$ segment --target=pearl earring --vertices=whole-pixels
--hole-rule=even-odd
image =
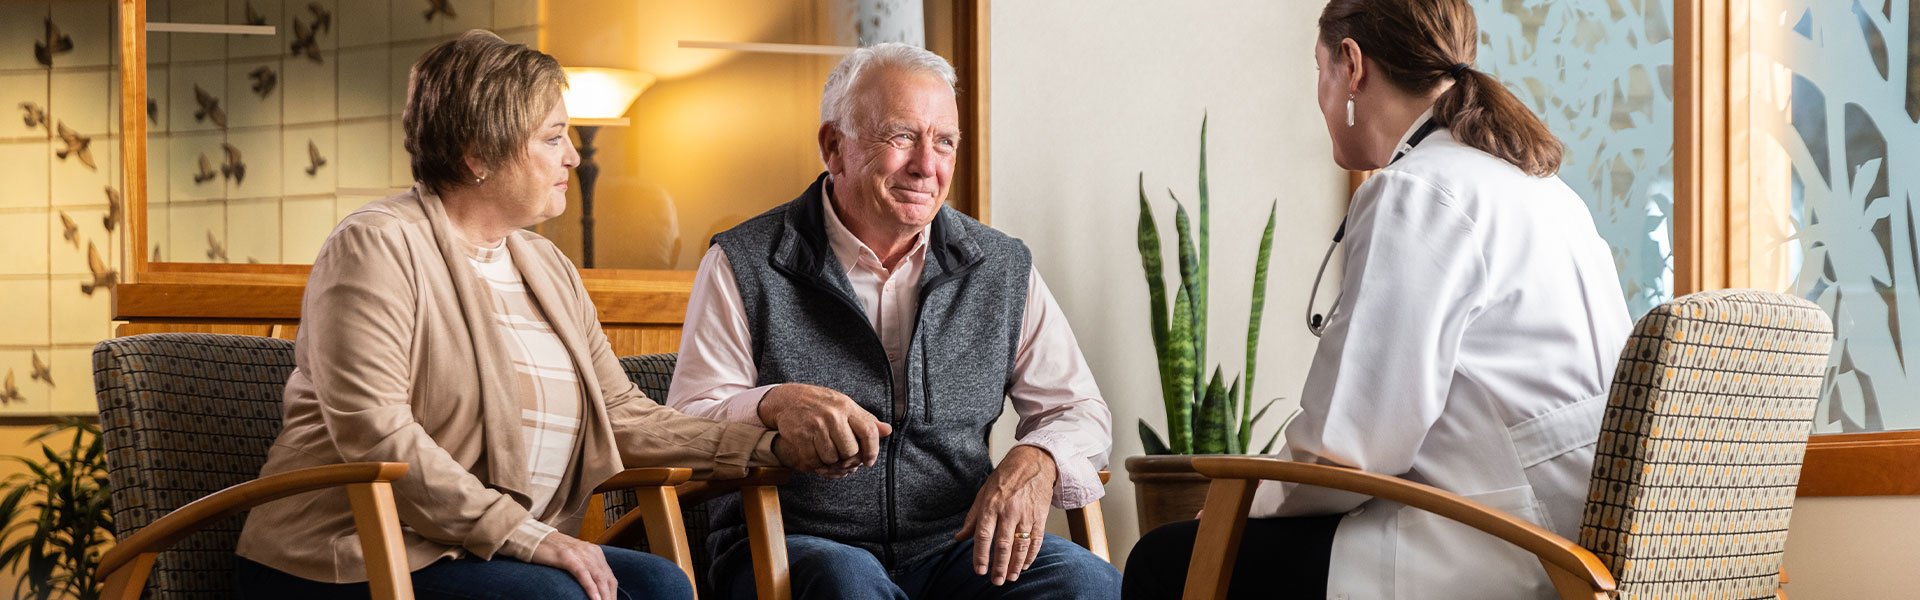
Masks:
[[[1354,96],[1351,92],[1345,106],[1346,110],[1346,124],[1349,128],[1355,125],[1355,111]]]

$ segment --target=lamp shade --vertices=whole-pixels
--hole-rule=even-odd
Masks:
[[[589,67],[567,67],[568,88],[562,95],[571,122],[578,125],[626,125],[624,115],[639,95],[655,81],[654,75],[624,69]]]

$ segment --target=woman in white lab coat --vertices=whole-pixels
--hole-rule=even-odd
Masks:
[[[1377,171],[1355,194],[1337,243],[1344,259],[1332,310],[1309,317],[1309,326],[1321,339],[1301,397],[1302,413],[1286,430],[1283,458],[1352,467],[1433,485],[1526,519],[1570,538],[1577,536],[1608,385],[1631,326],[1609,248],[1597,233],[1583,201],[1555,176],[1562,148],[1538,119],[1495,79],[1473,68],[1478,30],[1466,0],[1332,0],[1320,17],[1318,97],[1340,168]],[[1256,495],[1230,590],[1232,597],[1378,599],[1551,598],[1547,575],[1531,555],[1455,522],[1387,501],[1320,488],[1265,482]],[[1195,522],[1172,524],[1143,536],[1126,569],[1128,598],[1178,597],[1193,543]]]

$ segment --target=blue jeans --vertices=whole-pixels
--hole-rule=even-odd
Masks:
[[[1119,599],[1122,577],[1116,568],[1078,545],[1052,534],[1046,535],[1038,558],[1017,580],[999,586],[992,585],[989,577],[974,574],[972,559],[975,543],[970,539],[956,543],[952,548],[904,566],[898,576],[893,578],[871,552],[819,537],[788,534],[786,539],[793,598],[797,600],[858,599],[917,600],[964,599]],[[749,545],[741,542],[715,558],[711,571],[716,594],[722,598],[748,600],[756,597]]]
[[[502,557],[489,560],[467,557],[441,560],[411,573],[415,597],[422,600],[433,599],[468,600],[529,598],[585,600],[588,596],[575,578],[563,570]],[[602,546],[608,563],[617,581],[620,600],[690,600],[695,596],[686,575],[672,562],[654,555],[623,548]],[[238,599],[302,600],[370,597],[368,583],[340,584],[319,582],[297,577],[244,558],[236,557],[235,578]]]

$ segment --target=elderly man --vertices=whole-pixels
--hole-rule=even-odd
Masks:
[[[781,451],[812,456],[805,474],[781,489],[794,594],[802,598],[1118,598],[1120,575],[1086,550],[1043,531],[1049,506],[1082,507],[1104,494],[1096,472],[1106,465],[1112,438],[1108,411],[1068,325],[1021,242],[945,207],[961,137],[952,66],[927,50],[894,43],[858,50],[835,68],[824,86],[818,142],[827,171],[799,197],[715,237],[696,275],[669,404],[692,414],[764,425],[777,431]],[[738,503],[729,503],[715,514],[713,581],[722,597],[751,598],[754,587]],[[1018,442],[997,467],[992,466],[986,437],[1009,397],[1019,417]]]

